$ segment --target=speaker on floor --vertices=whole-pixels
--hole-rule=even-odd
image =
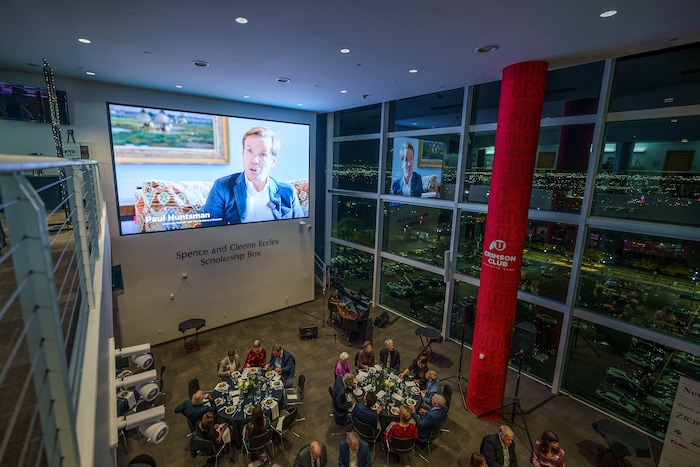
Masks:
[[[389,317],[388,312],[384,311],[374,319],[374,326],[382,328],[386,327],[389,323]]]
[[[300,336],[302,339],[306,339],[310,338],[313,339],[317,338],[318,334],[318,326],[314,325],[310,326],[300,326],[299,331]]]
[[[475,306],[474,302],[467,300],[461,300],[456,303],[456,308],[458,315],[459,320],[463,323],[473,323],[475,319]]]
[[[531,356],[534,350],[537,331],[533,323],[525,321],[515,324],[513,332],[511,347],[511,353],[514,355],[518,355]]]

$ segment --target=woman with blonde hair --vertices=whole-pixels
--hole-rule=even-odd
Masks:
[[[416,426],[413,422],[412,414],[408,406],[402,405],[400,409],[398,422],[391,422],[387,427],[385,434],[385,438],[388,444],[393,436],[402,439],[418,439],[418,431]]]

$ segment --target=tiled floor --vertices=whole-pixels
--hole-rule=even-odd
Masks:
[[[330,466],[336,465],[341,435],[333,435],[332,419],[329,415],[329,399],[327,387],[333,383],[333,368],[341,351],[348,351],[353,357],[362,342],[354,342],[350,347],[331,325],[322,326],[325,298],[320,296],[316,301],[281,310],[256,318],[200,333],[201,350],[186,355],[181,340],[155,346],[153,350],[157,366],[165,365],[166,420],[171,430],[166,439],[158,445],[150,445],[132,433],[127,434],[128,454],[122,446],[118,450],[118,467],[126,466],[137,454],[150,454],[160,466],[204,465],[205,458],[191,459],[188,448],[187,425],[185,418],[174,413],[175,406],[187,397],[187,382],[196,376],[203,388],[213,388],[217,381],[216,364],[225,356],[227,348],[233,345],[243,357],[255,339],[260,339],[269,353],[273,344],[279,342],[296,357],[297,375],[304,374],[307,378],[304,406],[299,411],[307,419],[295,427],[300,438],[288,434],[283,445],[275,444],[274,461],[283,466],[292,466],[297,450],[313,439],[318,439],[327,445]],[[604,441],[590,424],[606,417],[601,413],[564,395],[554,396],[541,384],[522,375],[518,398],[526,413],[525,418],[533,442],[546,428],[557,432],[566,451],[567,467],[596,466],[596,453],[607,448]],[[511,411],[506,412],[507,421],[495,422],[483,421],[464,408],[463,402],[456,390],[445,428],[451,431],[441,434],[432,450],[432,466],[467,466],[470,453],[478,450],[480,441],[484,435],[496,432],[499,424],[510,421]],[[368,335],[378,353],[386,338],[392,338],[401,354],[403,367],[422,350],[419,338],[415,334],[416,324],[392,314],[390,324],[384,328],[369,328]],[[441,378],[458,373],[459,344],[449,341],[432,345],[439,357],[431,366]],[[521,466],[529,465],[530,448],[522,416],[516,414],[513,425],[518,459]],[[300,340],[299,326],[319,325],[319,334],[316,340]],[[626,457],[627,466],[652,467],[657,464],[653,458]],[[510,402],[515,390],[517,372],[509,371],[505,402]],[[465,348],[461,373],[467,377],[470,352]],[[375,465],[385,465],[385,453],[378,449],[375,453]],[[649,439],[654,455],[657,459],[661,443]],[[220,458],[219,465],[234,465],[226,454]],[[240,455],[235,465],[247,466],[247,457]],[[407,462],[390,459],[389,465],[404,466]],[[417,457],[417,465],[428,465],[425,461]],[[456,378],[446,382],[456,388]]]

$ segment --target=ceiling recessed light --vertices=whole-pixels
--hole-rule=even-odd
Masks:
[[[416,73],[419,71],[416,69],[411,69],[410,68],[409,73]]]
[[[499,49],[499,45],[491,44],[490,45],[486,45],[478,48],[474,50],[478,53],[488,53],[493,52]]]
[[[610,10],[602,12],[599,16],[602,18],[608,18],[613,16],[617,14],[619,12],[616,10]]]
[[[342,48],[344,49],[340,49],[340,51],[342,54],[346,54],[350,53],[350,49],[346,48]]]
[[[277,80],[276,81],[280,83],[286,83],[290,82],[290,79],[285,77],[279,77],[275,79]]]
[[[95,76],[96,73],[91,71],[86,71],[86,73],[84,74],[91,76]]]
[[[299,107],[303,106],[303,103],[298,103],[297,106],[299,106]]]
[[[91,42],[92,41],[86,38],[80,38],[77,40],[81,43],[86,44],[90,44]]]
[[[249,20],[243,17],[237,17],[235,21],[240,24],[247,24]]]
[[[174,86],[178,89],[182,89],[184,87],[181,85],[176,85]]]
[[[244,95],[243,97],[244,99],[248,99],[251,97],[248,95]]]
[[[201,60],[195,60],[191,63],[196,66],[199,67],[208,67],[210,64],[208,62]]]
[[[340,92],[344,94],[348,92],[347,90],[341,90]]]

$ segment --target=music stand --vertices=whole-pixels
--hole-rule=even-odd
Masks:
[[[525,415],[526,415],[521,405],[518,397],[521,374],[522,367],[525,356],[524,351],[520,349],[517,355],[519,361],[515,393],[511,400],[513,401],[498,407],[477,415],[477,418],[482,418],[495,412],[500,412],[509,407],[512,407],[511,417],[509,421],[513,426],[516,413],[516,411],[522,416],[523,426],[526,432],[531,449],[533,445],[529,430],[527,424]]]
[[[468,311],[470,316],[474,316],[474,308],[475,306],[473,302],[468,302],[463,305],[464,311],[461,321],[462,330],[461,337],[459,365],[457,373],[440,379],[440,381],[452,380],[456,378],[456,383],[458,387],[465,410],[468,410],[466,402],[466,395],[468,379],[462,375],[462,365],[464,349],[466,321],[467,313]],[[464,388],[462,388],[462,380],[464,380]]]

